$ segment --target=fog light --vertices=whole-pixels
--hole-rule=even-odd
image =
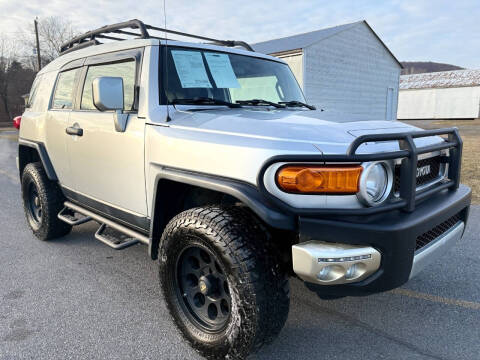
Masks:
[[[312,240],[298,244],[292,246],[292,262],[294,272],[303,280],[312,283],[326,285],[333,285],[357,282],[361,281],[376,272],[380,268],[381,258],[380,252],[372,247],[347,244],[326,242]]]
[[[349,267],[346,273],[345,277],[348,279],[349,279],[353,278],[356,271],[357,265],[358,264],[353,264],[353,265]]]
[[[325,281],[326,282],[335,281],[343,277],[345,273],[345,269],[341,266],[337,265],[330,265],[323,267],[317,276],[319,280]]]
[[[359,263],[355,263],[348,268],[344,277],[348,280],[353,280],[362,277],[365,273],[367,269],[366,265],[364,263],[358,262]]]

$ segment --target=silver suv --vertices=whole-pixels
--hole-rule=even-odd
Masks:
[[[63,45],[61,56],[37,73],[21,123],[18,160],[26,218],[34,234],[43,241],[69,234],[72,227],[93,220],[100,225],[94,237],[117,250],[138,243],[146,244],[150,258],[158,259],[161,289],[172,318],[191,345],[208,358],[243,358],[275,338],[286,321],[289,308],[288,276],[296,276],[321,297],[364,295],[399,287],[462,238],[468,215],[471,190],[459,183],[462,143],[456,129],[425,131],[394,121],[335,122],[322,120],[322,110],[308,105],[290,69],[282,60],[254,52],[245,42],[218,40],[176,32],[172,33],[205,40],[210,43],[189,43],[163,39],[172,32],[134,20],[93,30]]]

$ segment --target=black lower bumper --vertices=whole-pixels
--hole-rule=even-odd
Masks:
[[[373,246],[382,253],[382,259],[380,269],[374,274],[361,282],[342,285],[325,286],[306,283],[308,288],[320,294],[341,296],[348,295],[362,295],[389,290],[400,286],[408,281],[412,267],[417,237],[425,233],[451,217],[458,214],[463,221],[467,222],[469,206],[471,199],[471,189],[462,185],[456,190],[444,191],[418,205],[414,212],[409,213],[399,210],[375,215],[323,219],[306,217],[299,217],[300,241],[317,240],[331,242]]]

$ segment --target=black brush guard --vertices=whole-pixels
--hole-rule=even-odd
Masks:
[[[445,189],[457,190],[460,184],[460,178],[462,151],[463,143],[457,128],[444,128],[444,129],[397,133],[361,135],[352,142],[345,155],[296,155],[276,156],[269,159],[263,166],[259,174],[257,181],[261,193],[271,202],[285,211],[299,215],[370,215],[388,211],[400,209],[409,212],[413,212],[417,203]],[[365,162],[385,160],[393,160],[402,158],[400,170],[401,171],[399,198],[388,200],[382,205],[358,209],[314,209],[294,208],[269,193],[265,187],[263,180],[265,172],[270,165],[279,162]],[[416,192],[416,177],[418,158],[420,154],[449,149],[447,179],[421,192]],[[379,142],[381,141],[398,141],[400,150],[396,151],[367,154],[356,154],[357,149],[363,144],[369,142]],[[423,147],[417,147],[413,139],[432,136],[446,136],[443,142]]]

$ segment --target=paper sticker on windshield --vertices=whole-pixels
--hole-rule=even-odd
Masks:
[[[228,54],[212,53],[204,53],[209,68],[217,88],[239,88],[240,86],[232,67]]]
[[[209,80],[204,64],[201,53],[196,51],[191,51],[173,50],[171,51],[178,76],[180,80],[182,88],[213,88]]]

